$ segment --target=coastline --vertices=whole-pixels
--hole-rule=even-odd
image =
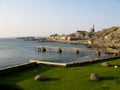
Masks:
[[[76,45],[79,45],[80,44],[80,45],[84,45],[87,46],[88,44],[87,44],[88,43],[87,40],[78,40],[78,41],[66,41],[66,40],[50,40],[50,39],[45,39],[44,42],[59,42],[59,43],[66,43],[66,44],[69,43],[69,44],[76,44]],[[117,56],[114,54],[114,52],[113,52],[114,50],[111,49],[110,52],[111,55],[113,55],[113,56]],[[27,41],[25,43],[31,43],[31,44],[36,43],[37,41],[36,42],[27,42]],[[94,50],[95,48],[88,48],[92,50]],[[99,49],[101,52],[104,51],[102,49]],[[19,43],[21,42],[24,42],[21,39]],[[29,59],[34,59],[34,58],[29,58]],[[31,52],[34,53],[34,51]],[[14,55],[11,53],[11,55]],[[27,60],[25,60],[25,63]],[[14,40],[17,41],[17,40]],[[42,60],[42,59],[39,59]],[[13,63],[15,63],[13,62]],[[39,44],[39,43],[38,44]],[[18,45],[18,44],[17,45]],[[18,46],[17,47],[18,47]],[[112,52],[111,52],[112,51]],[[116,52],[116,51],[115,51]],[[23,53],[23,52],[22,52]],[[6,54],[7,55],[7,54]],[[117,55],[118,56],[118,55]],[[20,59],[20,58],[19,58]],[[17,60],[17,59],[16,59]],[[17,62],[17,61],[16,61]],[[19,61],[18,61],[19,62]],[[21,61],[20,61],[21,62]],[[28,61],[29,62],[29,61]],[[7,66],[7,65],[6,66]]]
[[[74,44],[79,45],[79,44],[87,46],[85,47],[88,48],[92,50],[103,51],[109,54],[119,54],[120,52],[120,50],[116,50],[118,49],[112,47],[114,45],[111,44],[111,48],[109,43],[105,44],[107,43],[91,43],[93,44],[87,43],[90,41],[88,40],[74,40],[70,41],[66,40],[54,40],[46,38],[44,41],[49,42],[56,42],[63,43]]]
[[[36,47],[40,45],[44,46],[48,45],[46,46],[56,46],[65,47],[63,46],[68,47],[81,47],[85,48],[85,46],[83,45],[76,45],[68,44],[58,43],[54,43],[43,41],[45,42],[33,41],[29,41],[21,40],[14,38],[8,38],[6,39],[1,39],[0,42],[1,43],[0,46],[0,68],[8,67],[11,66],[20,64],[29,62],[30,59],[38,59],[46,61],[46,60],[51,61],[56,61],[60,60],[60,62],[63,62],[65,60],[67,61],[75,59],[73,58],[78,58],[78,55],[75,55],[74,51],[69,54],[70,53],[62,52],[65,53],[61,55],[57,53],[51,52],[53,53],[49,52],[46,52],[46,54],[42,53],[40,55],[40,52],[37,52]],[[81,58],[81,54],[79,54],[79,58],[80,56]]]
[[[82,58],[85,59],[81,61],[77,61],[65,63],[51,62],[44,61],[38,60],[29,60],[29,63],[19,64],[21,65],[16,65],[4,68],[1,68],[0,71],[0,75],[6,75],[6,74],[20,70],[21,70],[37,65],[41,65],[54,66],[67,68],[70,67],[82,66],[91,64],[101,62],[112,60],[119,58],[120,58],[120,56],[112,57],[114,56],[106,56],[104,55],[100,57],[93,56],[93,58],[90,57],[92,56],[84,57]]]

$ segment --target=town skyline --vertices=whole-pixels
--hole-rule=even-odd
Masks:
[[[69,34],[74,32],[77,30],[82,30],[89,31],[93,24],[95,25],[95,31],[97,31],[114,26],[120,26],[120,14],[119,10],[120,6],[120,1],[118,0],[102,0],[98,1],[94,0],[88,1],[90,0],[58,0],[33,0],[18,0],[20,1],[14,0],[1,0],[0,3],[0,37],[10,37],[29,36],[48,36],[55,33],[60,34]]]

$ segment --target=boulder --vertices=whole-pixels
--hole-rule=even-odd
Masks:
[[[111,66],[110,65],[108,62],[104,62],[100,65],[107,67]]]
[[[36,75],[34,78],[34,80],[40,81],[44,81],[48,79],[45,75],[39,74],[41,75]]]
[[[99,74],[95,73],[92,73],[90,76],[90,80],[100,80],[100,78]]]

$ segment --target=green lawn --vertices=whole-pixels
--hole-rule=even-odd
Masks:
[[[9,74],[5,76],[0,76],[0,83],[4,83],[16,85],[24,90],[120,90],[120,78],[119,80],[120,74],[120,67],[119,69],[120,63],[120,59],[114,59],[116,60],[108,61],[111,65],[110,67],[105,67],[101,66],[101,63],[92,64],[83,66],[67,68],[54,67],[41,65],[39,66],[32,67],[28,69],[24,70]],[[93,81],[89,80],[90,74],[94,72],[99,73],[102,79],[99,81]],[[36,81],[34,80],[34,76],[38,74],[42,74],[46,75],[49,79],[46,81]],[[116,77],[117,77],[116,82],[116,83],[114,82],[115,70],[114,65],[118,65]]]

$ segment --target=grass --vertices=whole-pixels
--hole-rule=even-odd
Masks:
[[[120,67],[119,69],[120,63],[120,59],[114,59],[116,60],[107,61],[112,65],[109,67],[103,67],[100,62],[95,64],[91,64],[89,65],[76,67],[66,68],[55,67],[47,66],[42,65],[29,68],[29,69],[18,71],[14,73],[10,73],[10,74],[4,76],[0,76],[0,84],[6,84],[15,85],[21,89],[15,89],[18,90],[120,90],[120,78],[119,80],[120,74]],[[42,74],[46,75],[49,79],[46,81],[36,81],[34,80],[34,76],[38,74]],[[89,80],[90,74],[92,73],[94,72],[98,73],[101,77],[101,80],[99,81],[93,81]],[[114,82],[115,70],[114,65],[118,65],[116,77],[116,83]],[[8,88],[7,90],[9,90]],[[0,89],[1,90],[1,87]]]

